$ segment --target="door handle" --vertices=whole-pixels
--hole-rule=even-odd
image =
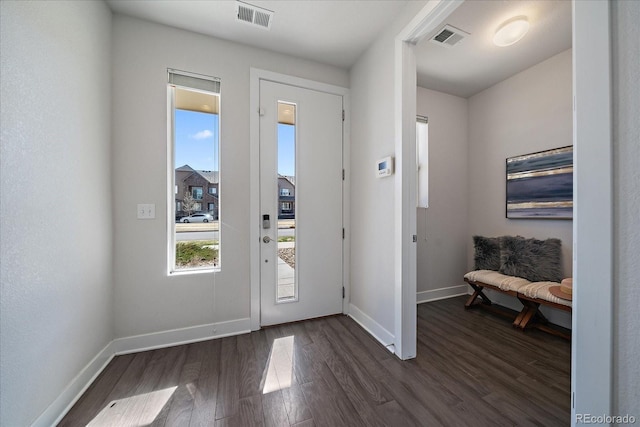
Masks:
[[[272,239],[268,236],[264,236],[262,239],[263,242],[266,243],[272,242],[271,241]]]

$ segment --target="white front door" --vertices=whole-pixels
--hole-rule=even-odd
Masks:
[[[260,174],[261,248],[260,253],[261,325],[270,325],[341,313],[343,293],[343,212],[342,199],[343,101],[342,96],[264,80],[260,80]]]

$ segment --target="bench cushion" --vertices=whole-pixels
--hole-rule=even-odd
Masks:
[[[563,278],[562,274],[561,255],[561,241],[558,239],[548,239],[544,240],[528,239],[518,236],[500,236],[501,266],[499,272],[507,275],[521,277],[533,282],[550,281],[560,282]]]
[[[489,270],[476,270],[465,274],[464,278],[470,281],[483,283],[494,286],[502,290],[519,292],[522,287],[530,284],[531,282],[523,278],[505,275],[495,271]]]
[[[501,264],[500,241],[499,238],[495,237],[473,236],[474,248],[474,252],[475,270],[492,270],[499,271]]]
[[[560,283],[545,281],[547,282],[533,282],[520,288],[518,292],[528,297],[547,301],[563,305],[570,307],[572,306],[572,301],[563,299],[555,296],[548,290],[552,286],[558,286]]]

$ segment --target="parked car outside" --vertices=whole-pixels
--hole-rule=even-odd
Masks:
[[[213,217],[211,214],[205,213],[196,213],[189,216],[180,219],[180,222],[185,223],[189,223],[194,222],[192,223],[202,222],[206,223],[212,221],[213,221]]]

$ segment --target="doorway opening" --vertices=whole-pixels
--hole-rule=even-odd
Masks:
[[[575,175],[574,180],[573,257],[573,275],[575,286],[573,295],[571,396],[572,400],[572,425],[576,425],[576,414],[589,412],[611,413],[612,407],[612,261],[611,257],[612,243],[612,182],[610,70],[610,43],[609,2],[572,2],[572,24],[573,136]],[[415,140],[410,124],[415,120],[415,57],[412,45],[443,22],[462,2],[430,1],[415,18],[396,38],[396,87],[401,88],[396,98],[396,105],[403,120],[397,123],[396,134],[401,143],[404,162]],[[415,319],[403,314],[412,312],[410,290],[415,283],[404,281],[395,290],[402,307],[400,314],[403,320],[400,332],[405,340],[415,333]],[[592,325],[588,318],[595,310],[601,314],[597,325]],[[412,226],[408,215],[401,220],[403,229]],[[402,211],[413,209],[413,204],[405,201]],[[589,330],[578,325],[591,324]],[[406,176],[413,176],[414,171],[408,171]]]

